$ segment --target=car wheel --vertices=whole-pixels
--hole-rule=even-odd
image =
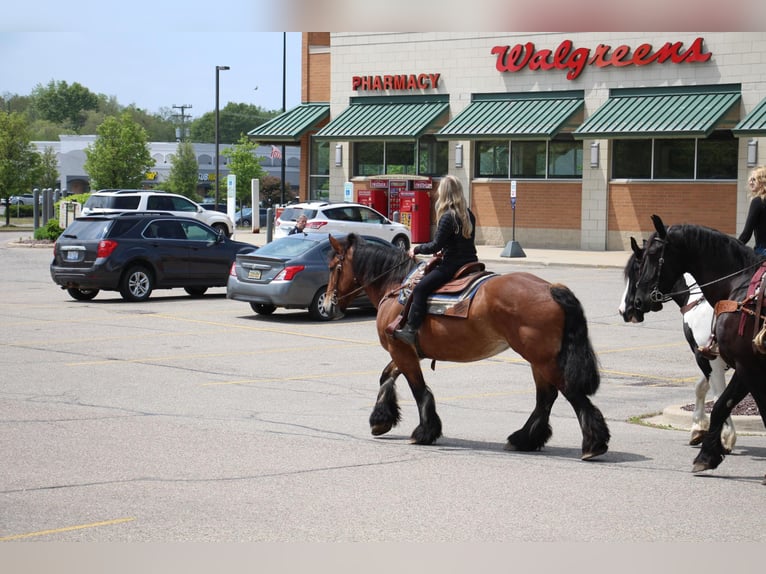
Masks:
[[[309,312],[311,319],[319,321],[328,321],[333,318],[331,315],[327,314],[322,304],[325,300],[326,294],[326,285],[316,292],[316,293],[309,307]]]
[[[409,250],[409,241],[406,236],[402,235],[398,235],[392,240],[392,244],[401,249],[405,251]]]
[[[66,290],[72,298],[81,301],[86,301],[91,300],[99,293],[99,289],[88,289],[70,288]]]
[[[139,265],[134,265],[126,271],[121,280],[120,287],[120,292],[123,298],[128,301],[137,302],[144,301],[148,299],[153,289],[153,278],[151,273],[145,266]]]
[[[241,224],[243,227],[247,227],[251,226],[251,221],[248,219],[243,219],[241,223]]]
[[[276,306],[268,304],[250,303],[252,310],[256,313],[260,315],[270,315],[274,313],[276,309]]]
[[[206,287],[185,287],[184,290],[192,297],[198,298],[203,296],[206,292],[208,288]]]
[[[219,231],[223,233],[225,237],[230,237],[230,234],[226,225],[227,224],[221,223],[216,223],[211,226],[217,231]]]

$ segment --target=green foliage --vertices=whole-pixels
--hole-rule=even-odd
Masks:
[[[37,182],[40,188],[55,188],[59,179],[58,166],[58,162],[55,151],[52,147],[48,146],[41,155],[41,159],[39,179]]]
[[[91,195],[90,193],[85,193],[81,194],[73,194],[66,197],[65,201],[75,201],[83,205]]]
[[[229,158],[228,166],[230,173],[236,175],[237,181],[236,197],[238,201],[242,201],[249,203],[251,195],[251,179],[261,179],[267,175],[265,171],[260,164],[260,158],[256,156],[255,151],[258,145],[250,141],[246,135],[242,135],[238,144],[224,150],[221,153]]]
[[[275,176],[267,175],[261,179],[260,192],[261,198],[265,205],[272,205],[282,203],[281,183],[281,179]],[[291,198],[290,193],[291,187],[289,182],[285,182],[285,202],[289,202]]]
[[[171,157],[171,169],[167,180],[162,187],[170,192],[186,196],[193,200],[197,199],[196,189],[198,181],[198,172],[199,168],[193,146],[189,141],[178,143],[177,153]]]
[[[42,119],[65,125],[78,133],[85,120],[85,111],[97,109],[99,101],[98,96],[77,82],[69,86],[66,81],[58,82],[51,80],[47,86],[37,85],[33,91],[34,103],[34,108],[40,115]]]
[[[9,114],[0,110],[0,198],[4,198],[30,192],[33,186],[38,183],[41,172],[41,157],[31,142],[28,125],[23,115],[15,112]]]
[[[86,160],[83,166],[91,178],[91,189],[118,188],[140,188],[146,173],[155,163],[150,154],[146,130],[134,121],[129,112],[123,112],[119,118],[107,117],[97,130],[98,139],[85,150]]]
[[[224,108],[219,111],[219,142],[223,144],[231,144],[238,141],[251,130],[280,114],[282,111],[267,111],[258,106],[247,104],[230,102]],[[215,143],[215,116],[214,111],[203,114],[199,119],[192,122],[191,129],[191,136],[194,141],[204,143]]]
[[[34,232],[34,238],[38,240],[50,240],[55,241],[64,231],[59,225],[58,221],[54,219],[49,219],[44,227],[37,228]]]

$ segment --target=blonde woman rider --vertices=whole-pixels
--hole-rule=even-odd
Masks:
[[[411,295],[412,301],[405,326],[394,331],[394,337],[410,344],[414,344],[417,332],[421,325],[426,314],[427,298],[432,292],[449,281],[460,267],[468,263],[478,261],[475,245],[475,217],[467,207],[460,180],[448,174],[440,181],[435,208],[435,213],[438,223],[433,241],[418,245],[410,249],[409,255],[442,253],[442,259],[418,282]]]
[[[750,193],[752,197],[744,229],[739,236],[739,240],[746,245],[754,233],[755,238],[755,252],[760,255],[766,255],[766,166],[759,166],[752,171],[748,181]]]

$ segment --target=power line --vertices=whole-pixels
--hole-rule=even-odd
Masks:
[[[181,117],[181,129],[176,131],[176,135],[177,141],[181,141],[184,137],[184,136],[188,137],[188,133],[186,133],[184,124],[186,117],[191,117],[191,115],[186,115],[184,110],[192,108],[192,105],[186,104],[181,105],[173,105],[172,108],[181,110],[181,114],[174,114],[174,117]]]

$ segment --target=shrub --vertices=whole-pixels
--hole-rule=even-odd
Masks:
[[[50,218],[45,226],[35,229],[34,234],[34,238],[38,240],[48,240],[55,241],[64,231],[59,225],[57,220]]]

